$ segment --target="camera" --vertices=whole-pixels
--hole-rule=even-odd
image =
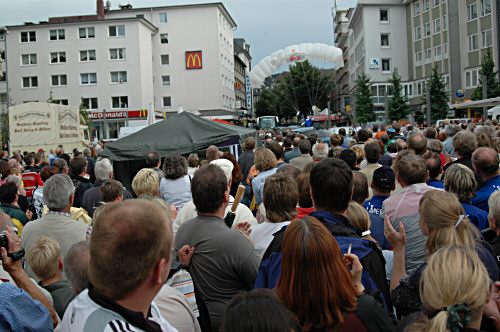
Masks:
[[[4,231],[0,233],[0,247],[4,247],[7,251],[8,249],[8,241],[5,231]]]

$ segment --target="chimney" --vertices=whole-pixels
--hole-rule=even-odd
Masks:
[[[104,19],[104,0],[97,0],[96,3],[97,11],[97,15],[98,19]]]

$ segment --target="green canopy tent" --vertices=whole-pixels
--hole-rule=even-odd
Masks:
[[[235,154],[235,148],[241,144],[248,137],[254,137],[258,142],[258,132],[253,129],[223,124],[208,120],[188,112],[184,112],[172,116],[167,119],[149,126],[135,133],[113,142],[107,143],[102,156],[109,158],[113,163],[116,178],[129,188],[132,179],[139,170],[145,166],[145,157],[146,153],[153,150],[158,152],[162,158],[173,153],[179,153],[183,155],[206,149],[209,145],[215,145],[219,147],[230,147]]]

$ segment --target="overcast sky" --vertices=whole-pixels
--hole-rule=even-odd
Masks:
[[[251,52],[254,66],[264,57],[275,51],[292,44],[306,42],[333,43],[333,36],[331,12],[335,0],[221,0],[226,7],[238,26],[234,37],[243,37],[251,46]],[[96,0],[0,0],[0,25],[15,25],[31,21],[36,22],[45,20],[49,17],[55,16],[76,15],[94,13]],[[129,3],[135,7],[184,4],[207,2],[215,2],[219,0],[174,0],[170,1],[162,0],[111,0],[112,8],[116,9],[119,4]],[[338,8],[346,8],[355,4],[357,0],[337,0]]]

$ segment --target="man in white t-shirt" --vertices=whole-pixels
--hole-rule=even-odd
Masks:
[[[89,287],[78,295],[67,308],[61,326],[63,331],[147,331],[178,332],[161,315],[153,300],[166,281],[170,270],[173,240],[172,231],[162,206],[155,202],[138,199],[106,205],[94,221],[94,226],[90,241]]]

